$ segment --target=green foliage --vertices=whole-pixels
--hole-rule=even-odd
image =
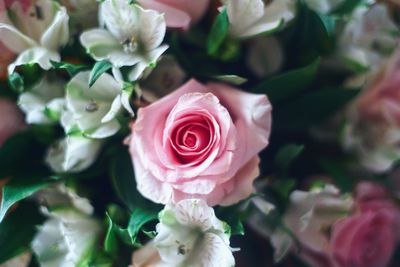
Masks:
[[[288,144],[281,148],[278,152],[275,158],[275,165],[282,171],[286,173],[288,170],[293,161],[302,153],[304,149],[304,145],[290,144]]]
[[[48,178],[43,178],[43,176],[26,173],[25,175],[14,177],[2,187],[2,197],[0,207],[0,222],[3,220],[8,210],[16,203],[30,196],[41,189],[45,188],[50,182],[54,181],[54,179]]]
[[[318,58],[308,65],[297,69],[291,70],[285,73],[269,78],[255,86],[252,90],[255,93],[262,93],[267,95],[272,103],[275,104],[294,97],[299,95],[309,88],[315,80],[320,61],[320,59]]]
[[[317,125],[336,113],[339,109],[344,107],[347,103],[356,97],[360,90],[351,89],[335,88],[333,89],[327,89],[311,92],[295,100],[288,103],[281,108],[275,111],[276,122],[275,127],[278,129],[282,129],[296,131],[300,131],[305,130],[312,126]]]
[[[88,66],[81,64],[74,64],[66,62],[59,62],[51,61],[51,63],[54,69],[59,70],[66,70],[70,77],[76,76],[75,75],[84,70],[88,69]]]
[[[227,11],[225,8],[221,13],[218,14],[213,24],[209,35],[207,41],[207,51],[209,55],[215,55],[218,51],[227,36],[229,28],[229,23]]]
[[[24,83],[24,81],[22,77],[19,73],[15,72],[8,76],[9,87],[10,85],[11,89],[17,93],[23,93],[25,88]]]
[[[91,87],[97,80],[100,76],[112,68],[112,64],[108,61],[107,60],[103,60],[103,61],[96,62],[90,74],[89,81],[89,86]]]
[[[29,202],[25,202],[20,204],[16,210],[10,213],[4,221],[0,223],[0,264],[30,249],[30,244],[37,230],[37,226],[41,224],[44,220],[44,217],[40,214],[37,206]]]

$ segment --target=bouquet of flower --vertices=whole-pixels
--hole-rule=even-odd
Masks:
[[[27,267],[217,267],[303,266],[318,267],[394,267],[400,265],[400,117],[400,0],[69,0],[0,0],[0,266]]]

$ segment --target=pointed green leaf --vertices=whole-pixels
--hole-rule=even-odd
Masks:
[[[74,64],[66,62],[59,62],[51,61],[53,68],[60,70],[64,70],[72,77],[84,70],[88,69],[88,66],[81,64]]]
[[[90,74],[89,81],[89,87],[93,86],[93,85],[101,75],[108,71],[108,70],[112,68],[112,64],[108,61],[106,60],[102,60],[104,61],[97,62],[94,66]]]

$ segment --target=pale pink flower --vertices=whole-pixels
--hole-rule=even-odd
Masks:
[[[193,1],[183,0],[138,0],[140,5],[147,9],[152,9],[165,14],[166,23],[168,27],[175,28],[180,28],[186,30],[192,25],[200,20],[203,16],[209,6],[210,0],[197,0]]]
[[[204,85],[194,80],[190,81],[172,93],[147,107],[139,109],[137,120],[132,126],[132,134],[130,140],[130,150],[134,164],[138,190],[146,197],[157,203],[167,203],[171,200],[175,202],[188,198],[198,198],[206,200],[209,205],[229,205],[237,202],[249,196],[253,190],[252,182],[259,174],[259,160],[258,153],[268,145],[271,126],[271,106],[266,96],[247,93],[223,84],[211,83]]]

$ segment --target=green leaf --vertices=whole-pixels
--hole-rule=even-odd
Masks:
[[[89,87],[93,86],[93,85],[101,75],[108,71],[108,70],[112,68],[112,64],[108,61],[106,60],[102,60],[104,61],[97,62],[94,66],[90,74],[89,81]]]
[[[18,73],[16,71],[8,76],[8,81],[10,86],[12,90],[18,93],[23,93],[25,88],[24,83],[23,77]]]
[[[40,214],[37,206],[29,202],[21,203],[18,208],[9,215],[4,221],[0,223],[0,264],[1,264],[10,259],[21,254],[30,248],[30,244],[37,230],[37,226],[41,224],[44,220],[44,217]]]
[[[144,225],[150,222],[158,219],[158,212],[153,210],[146,210],[138,208],[136,209],[135,209],[131,215],[127,229],[133,245],[134,244],[136,243],[137,235]]]
[[[14,177],[8,183],[3,186],[2,191],[2,198],[0,206],[0,222],[3,221],[6,214],[10,207],[19,201],[24,199],[30,196],[36,192],[44,188],[49,184],[50,180],[48,179],[44,179],[40,176],[27,176],[28,174],[24,175],[26,176]]]
[[[105,239],[104,240],[104,247],[105,251],[113,255],[116,255],[118,251],[118,247],[117,232],[121,232],[122,230],[120,227],[113,223],[113,221],[108,213],[106,214],[108,226]]]
[[[243,235],[245,234],[244,227],[242,223],[242,221],[243,211],[241,210],[242,204],[243,202],[240,203],[229,207],[218,207],[216,210],[217,217],[227,223],[230,227],[231,236],[232,235]]]
[[[345,105],[356,97],[360,90],[352,89],[334,88],[336,89],[326,89],[312,92],[294,101],[275,111],[275,116],[276,120],[275,128],[296,131],[301,131],[322,122],[340,110]]]
[[[290,144],[288,144],[281,148],[278,152],[275,158],[275,163],[281,171],[287,172],[290,166],[295,159],[302,153],[304,149],[304,145]]]
[[[207,41],[207,51],[209,55],[213,55],[217,52],[224,41],[227,35],[229,27],[229,21],[227,12],[226,7],[222,12],[218,14],[213,24],[209,35]]]
[[[295,96],[300,94],[307,89],[314,82],[318,68],[320,63],[320,59],[318,58],[308,65],[304,67],[290,71],[268,79],[262,82],[253,89],[252,91],[256,93],[265,94],[269,97],[270,101],[274,104]]]
[[[81,64],[74,64],[66,62],[59,62],[51,61],[52,66],[56,69],[61,70],[66,70],[68,74],[72,77],[84,70],[88,69],[88,66]]]

